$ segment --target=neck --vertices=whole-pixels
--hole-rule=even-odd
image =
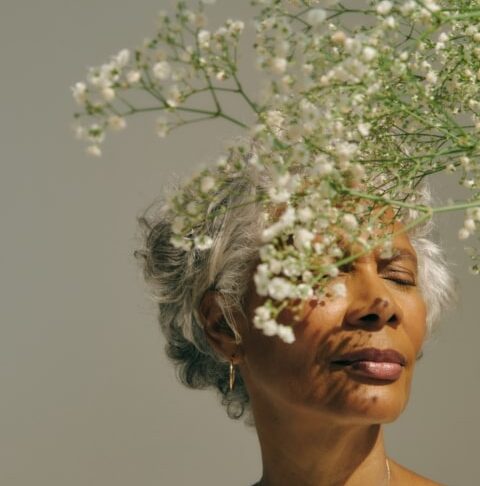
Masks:
[[[256,426],[262,454],[263,474],[258,486],[285,486],[294,484],[300,486],[363,486],[367,484],[374,486],[388,486],[389,477],[381,425],[377,424],[358,425],[335,423],[331,417],[325,417],[297,410],[293,411],[286,409],[277,410],[263,409],[257,404],[252,403]]]

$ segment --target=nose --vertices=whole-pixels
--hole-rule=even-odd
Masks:
[[[370,329],[382,328],[385,325],[391,325],[396,327],[403,319],[403,313],[401,308],[387,287],[385,280],[375,273],[374,275],[366,271],[356,273],[351,280],[351,285],[348,292],[351,296],[351,301],[345,317],[345,324],[357,327],[366,327]]]

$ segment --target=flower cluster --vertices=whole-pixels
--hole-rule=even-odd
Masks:
[[[255,311],[254,325],[268,335],[277,335],[286,342],[294,341],[293,329],[278,322],[281,311],[296,301],[345,295],[345,285],[334,281],[341,267],[380,245],[385,254],[391,252],[392,231],[384,231],[382,215],[391,210],[404,225],[405,232],[436,214],[456,210],[464,211],[464,224],[457,234],[462,241],[480,235],[480,9],[474,0],[370,0],[348,7],[334,0],[253,0],[258,12],[254,20],[255,36],[255,64],[263,75],[264,86],[257,99],[243,89],[237,61],[238,44],[245,23],[229,19],[217,29],[208,30],[204,0],[193,11],[180,1],[174,16],[160,13],[158,34],[133,52],[122,50],[105,65],[90,69],[86,80],[72,87],[75,100],[85,110],[76,116],[90,120],[90,125],[76,125],[77,136],[88,141],[87,152],[99,156],[106,131],[125,128],[127,115],[156,110],[164,112],[155,125],[159,136],[164,136],[174,128],[207,119],[222,118],[248,129],[246,141],[234,142],[215,165],[194,176],[169,202],[174,215],[172,244],[187,251],[208,251],[213,241],[206,225],[211,191],[228,190],[228,180],[232,175],[266,181],[260,191],[267,224],[262,234],[261,261],[254,276],[258,295],[267,297],[264,304]],[[455,176],[469,195],[463,199],[432,207],[419,204],[419,187],[424,178],[444,171]],[[256,120],[250,126],[226,112],[220,97],[222,92],[237,93],[251,109]],[[137,89],[149,96],[154,106],[139,107],[126,97]],[[213,108],[202,110],[193,104],[197,94],[209,94]],[[480,274],[480,251],[469,246],[472,273]],[[361,249],[355,254],[345,254],[345,243]],[[352,15],[361,13],[365,21],[360,26]]]

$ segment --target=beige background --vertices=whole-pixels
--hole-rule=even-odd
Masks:
[[[200,161],[206,162],[220,151],[223,138],[239,132],[219,121],[187,128],[162,141],[155,137],[151,120],[146,117],[129,120],[130,127],[124,134],[109,136],[103,160],[86,158],[81,144],[73,139],[69,130],[74,105],[68,87],[85,76],[86,66],[101,64],[122,47],[132,47],[154,31],[153,17],[167,2],[151,0],[120,2],[112,0],[2,0],[0,11],[1,88],[0,95],[1,326],[0,331],[0,484],[7,486],[45,486],[218,485],[247,486],[260,476],[260,456],[254,432],[228,419],[212,392],[186,390],[177,383],[173,369],[163,355],[163,341],[157,328],[155,308],[148,298],[132,253],[136,246],[136,216],[159,194],[163,183],[174,173],[185,174]],[[480,371],[478,311],[480,280],[468,275],[462,245],[452,237],[461,223],[460,217],[444,217],[440,221],[442,238],[460,281],[462,299],[458,309],[444,317],[443,328],[418,368],[410,406],[398,422],[386,429],[388,453],[406,466],[449,485],[473,486],[478,483],[479,375]],[[222,0],[211,10],[214,18],[245,16],[248,1]],[[438,180],[437,191],[441,194],[452,181]]]

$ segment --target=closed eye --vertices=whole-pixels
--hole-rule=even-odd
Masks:
[[[385,277],[386,280],[389,280],[397,284],[402,286],[406,286],[415,287],[416,285],[416,283],[409,280],[393,277]]]

